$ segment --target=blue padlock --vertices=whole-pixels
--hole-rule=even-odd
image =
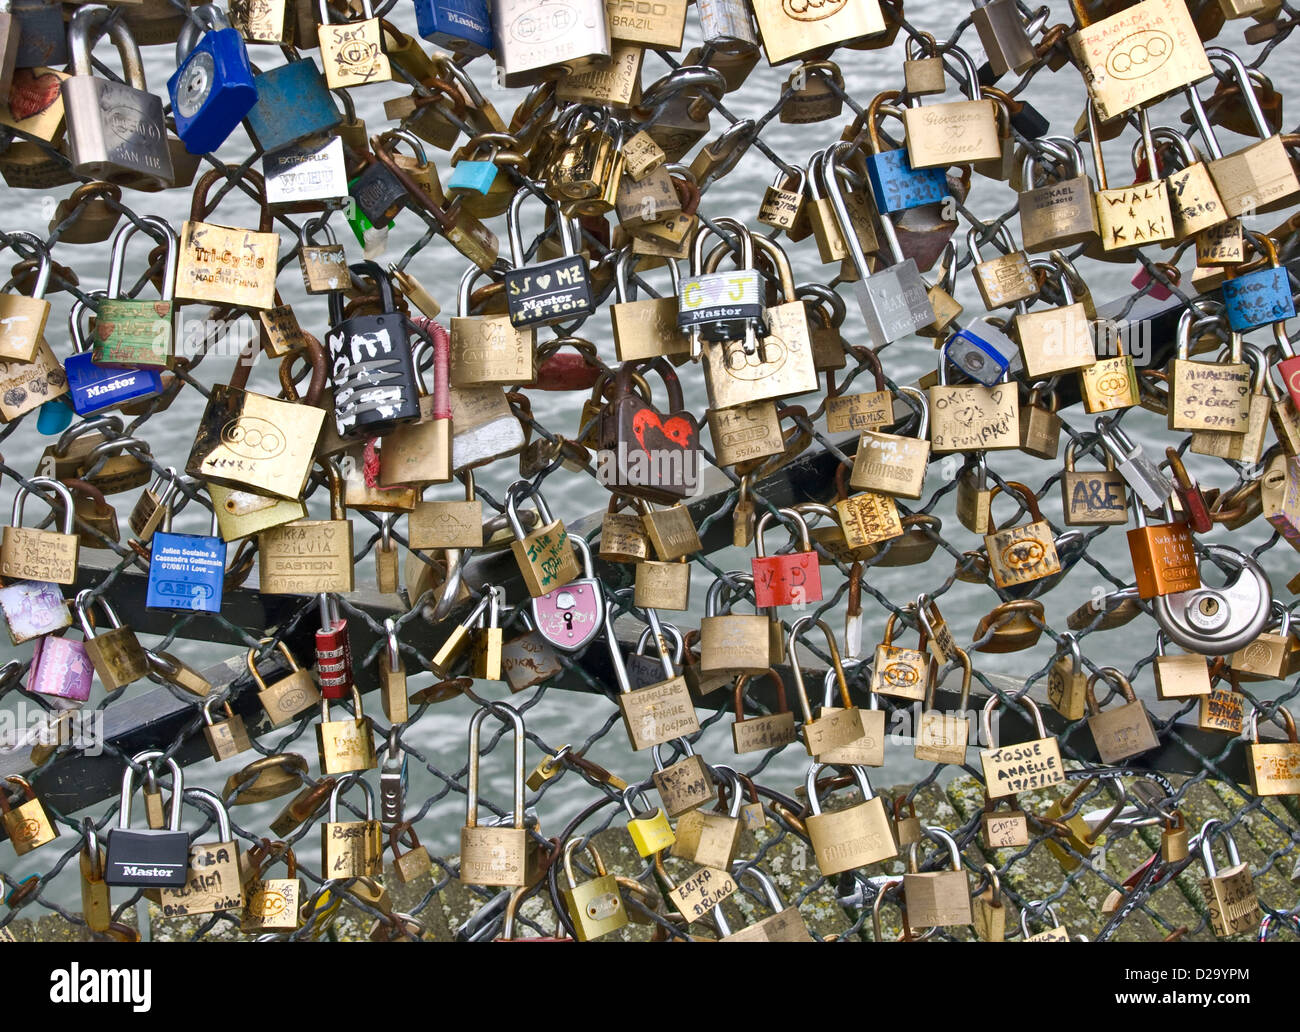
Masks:
[[[238,31],[231,27],[225,13],[211,3],[193,9],[195,19],[184,20],[176,45],[177,71],[168,79],[168,90],[176,123],[176,132],[190,154],[201,154],[216,151],[257,101],[257,92],[245,44]],[[207,32],[200,28],[200,22],[207,27]]]
[[[327,133],[341,124],[342,117],[322,75],[311,59],[294,58],[285,64],[257,75],[254,80],[257,92],[257,101],[247,113],[247,125],[254,143],[262,150],[268,152],[278,150],[309,136]]]
[[[73,409],[61,398],[55,398],[43,403],[38,411],[37,426],[38,432],[44,435],[50,435],[61,434],[71,423],[73,415]]]
[[[78,298],[70,308],[69,321],[70,337],[75,351],[63,364],[74,409],[78,415],[84,416],[159,394],[164,389],[158,370],[143,368],[106,368],[94,364],[91,351],[87,349],[80,323],[82,314],[88,311],[88,306]],[[104,296],[102,291],[93,296]]]
[[[472,190],[485,197],[494,183],[498,169],[493,161],[463,160],[454,165],[446,190],[453,193],[460,191]]]
[[[987,388],[995,385],[1010,372],[1016,372],[1022,365],[1018,348],[1005,333],[990,321],[982,317],[974,320],[965,328],[957,330],[949,339],[945,352],[948,362]]]
[[[866,168],[878,210],[883,214],[898,212],[942,201],[949,193],[946,172],[943,168],[913,169],[905,147],[887,151],[883,146],[877,122],[879,109],[883,102],[900,97],[897,91],[888,91],[874,98],[868,109],[866,123],[870,145],[866,158]]]
[[[1267,267],[1226,279],[1222,285],[1225,307],[1231,329],[1238,333],[1294,318],[1296,312],[1287,269],[1279,267],[1276,249],[1271,240],[1260,236],[1269,261]]]
[[[174,479],[160,500],[165,509],[162,528],[154,533],[150,542],[151,551],[146,600],[146,608],[192,612],[196,611],[219,613],[222,604],[227,546],[219,534],[214,510],[209,535],[178,534],[171,531],[172,511],[170,500],[175,488]]]
[[[486,0],[414,0],[417,31],[425,40],[443,49],[465,56],[476,56],[488,52],[493,46],[492,27]]]

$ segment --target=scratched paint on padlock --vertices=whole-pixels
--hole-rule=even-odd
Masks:
[[[411,394],[399,383],[393,383],[397,361],[396,345],[388,329],[383,327],[371,332],[349,333],[330,332],[326,339],[331,355],[331,374],[335,389],[335,415],[339,436],[347,436],[356,426],[359,416],[364,412],[376,412],[381,419],[395,419]]]
[[[761,608],[782,605],[801,604],[822,601],[822,589],[818,555],[813,552],[774,557],[752,559],[756,605]]]

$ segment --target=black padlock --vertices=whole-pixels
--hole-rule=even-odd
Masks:
[[[388,167],[377,159],[372,159],[371,163],[349,186],[349,195],[374,226],[386,226],[405,205],[408,199],[408,192]]]
[[[509,318],[512,325],[519,328],[568,321],[591,313],[594,309],[587,259],[578,253],[568,218],[562,214],[558,206],[551,203],[564,252],[561,258],[524,266],[524,249],[518,219],[520,206],[530,191],[521,188],[512,200],[507,216],[513,267],[506,272],[504,277]]]
[[[337,432],[341,437],[355,439],[384,435],[401,424],[419,419],[419,394],[404,315],[396,311],[391,283],[386,273],[372,260],[350,265],[352,275],[372,279],[379,290],[383,312],[344,318],[344,292],[332,291],[329,298],[330,329],[326,337],[334,395],[334,406]]]
[[[132,767],[128,766],[124,774],[120,800],[119,826],[108,831],[106,861],[103,879],[110,886],[179,887],[186,885],[188,872],[190,840],[189,834],[180,828],[183,779],[181,768],[175,760],[169,757],[165,759],[172,776],[172,792],[168,829],[134,829],[130,827],[131,805],[134,788]],[[163,751],[151,750],[133,756],[133,763],[144,763],[165,757]]]

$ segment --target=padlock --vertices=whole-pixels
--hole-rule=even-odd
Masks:
[[[1094,338],[1084,304],[1076,302],[1070,276],[1061,271],[1058,282],[1065,303],[1059,307],[1019,313],[1015,316],[1014,329],[1026,375],[1032,380],[1054,376],[1061,373],[1082,370],[1094,364],[1097,360]],[[1031,262],[1032,269],[1054,270],[1055,264]]]
[[[858,305],[876,347],[880,348],[934,323],[936,318],[926,285],[921,278],[917,262],[912,256],[904,259],[893,222],[883,217],[881,227],[886,242],[888,259],[885,267],[872,274],[858,234],[851,232],[844,234],[851,264],[858,277],[853,288]],[[840,182],[840,166],[851,154],[852,144],[840,143],[830,151],[827,161],[826,187],[837,218],[844,227],[853,223]]]
[[[1087,110],[1097,177],[1095,201],[1102,253],[1126,252],[1130,249],[1174,240],[1174,225],[1165,180],[1157,178],[1135,183],[1132,187],[1109,188],[1101,147],[1101,133],[1097,123],[1094,103],[1090,102]],[[1146,175],[1156,177],[1158,166],[1146,109],[1138,109],[1145,155],[1144,169]]]
[[[1286,742],[1261,742],[1258,729],[1259,715],[1258,707],[1252,712],[1249,728],[1251,742],[1247,745],[1251,790],[1257,796],[1292,795],[1300,794],[1300,746],[1297,742],[1296,730],[1293,718],[1285,707],[1277,706],[1273,720],[1280,716],[1287,735]]]
[[[1067,632],[1060,636],[1068,648],[1068,652],[1055,660],[1049,672],[1047,690],[1048,700],[1061,716],[1070,722],[1082,719],[1086,711],[1087,674],[1082,670],[1082,658],[1078,640],[1073,632]]]
[[[1055,834],[1047,840],[1048,848],[1068,875],[1085,863],[1091,868],[1095,865],[1099,867],[1104,859],[1103,832],[1123,812],[1127,798],[1127,791],[1121,779],[1112,777],[1113,784],[1118,790],[1118,798],[1109,810],[1102,813],[1098,821],[1096,812],[1085,814],[1080,811],[1077,801],[1084,790],[1096,779],[1091,777],[1083,780],[1063,798],[1052,802],[1041,820],[1054,830]]]
[[[258,101],[248,112],[246,121],[250,136],[258,147],[265,152],[275,152],[308,137],[329,133],[339,127],[342,119],[325,80],[313,60],[305,59],[290,47],[284,46],[287,63],[259,73],[254,78]]]
[[[1251,871],[1248,865],[1242,862],[1233,836],[1220,819],[1212,818],[1203,823],[1199,833],[1200,855],[1207,876],[1199,880],[1199,887],[1209,912],[1210,924],[1215,935],[1222,938],[1254,930],[1260,922],[1260,909]],[[1213,841],[1217,835],[1225,838],[1230,867],[1220,873],[1212,855]]]
[[[340,779],[334,785],[330,794],[327,820],[321,824],[322,859],[321,864],[321,876],[327,880],[361,878],[378,878],[382,872],[382,828],[380,820],[375,818],[375,798],[372,786],[358,775]],[[339,820],[339,802],[343,791],[353,785],[360,785],[365,793],[365,816],[363,820]]]
[[[470,58],[492,50],[493,43],[491,18],[486,0],[416,0],[415,7],[417,33],[424,39],[441,49]]]
[[[258,99],[247,51],[239,32],[231,26],[224,12],[211,3],[194,8],[193,17],[184,22],[176,44],[176,72],[169,78],[167,86],[178,135],[191,155],[215,152],[242,120]]]
[[[682,756],[666,767],[662,758],[662,743],[654,745],[651,750],[655,768],[652,772],[652,781],[659,794],[665,811],[670,818],[680,818],[717,798],[709,768],[685,738],[673,740],[673,746]],[[676,830],[679,838],[686,834],[685,827],[679,822]],[[698,842],[698,835],[692,835],[692,842]]]
[[[930,457],[929,423],[930,411],[926,396],[916,388],[902,387],[898,393],[915,399],[918,407],[919,419],[914,438],[868,429],[862,431],[849,480],[850,487],[859,490],[879,492],[893,496],[918,499],[923,495],[925,477]]]
[[[420,416],[419,393],[404,316],[396,310],[391,283],[386,273],[375,262],[367,261],[350,265],[352,274],[371,278],[379,290],[382,310],[379,314],[345,317],[341,290],[330,294],[330,330],[325,337],[330,356],[336,426],[341,438],[367,437],[389,433],[401,424],[417,420]]]
[[[434,333],[431,347],[422,341],[416,344],[412,357],[418,390],[419,417],[417,421],[400,425],[385,437],[380,459],[379,480],[380,486],[399,485],[421,486],[450,481],[452,477],[452,431],[450,389],[450,345],[446,333]],[[426,390],[421,369],[421,356],[427,350],[432,351],[434,388],[431,394]]]
[[[1030,841],[1028,824],[1025,812],[1020,808],[1015,794],[999,799],[990,798],[986,793],[985,803],[981,818],[981,831],[985,843],[989,849],[1001,849],[1005,848],[1018,849],[1028,845]],[[1009,810],[1001,811],[998,804],[1005,801]]]
[[[634,810],[632,798],[639,794],[644,801],[644,793],[640,787],[633,785],[624,790],[622,797],[624,807],[630,819],[627,825],[628,832],[639,855],[643,857],[649,857],[671,846],[675,839],[674,831],[662,806],[654,809],[646,808],[639,811]]]
[[[284,726],[304,710],[316,706],[321,700],[309,671],[299,667],[285,643],[281,641],[277,645],[279,651],[289,665],[292,673],[268,686],[258,670],[255,661],[257,647],[250,648],[246,658],[247,665],[258,689],[258,698],[270,719],[272,728]]]
[[[323,699],[340,699],[346,697],[353,684],[352,657],[347,620],[341,616],[337,601],[327,593],[321,593],[319,600],[321,621],[321,627],[316,631],[315,640],[317,675]]]
[[[1189,856],[1189,831],[1182,812],[1175,809],[1161,833],[1161,859],[1167,864],[1179,863]]]
[[[731,612],[732,596],[727,580],[752,583],[752,575],[732,572],[713,581],[706,597],[705,612],[700,628],[700,667],[703,674],[757,675],[766,671],[770,665],[770,617],[762,613],[740,614]]]
[[[1179,243],[1225,223],[1229,218],[1206,164],[1202,162],[1187,137],[1168,127],[1159,127],[1152,130],[1152,136],[1157,146],[1166,142],[1177,152],[1183,167],[1164,176],[1173,219],[1173,241]],[[1140,138],[1134,145],[1134,165],[1139,161],[1137,150],[1142,144]]]
[[[1165,651],[1167,635],[1162,631],[1157,633],[1157,653],[1153,668],[1157,696],[1163,700],[1205,696],[1211,694],[1211,687],[1208,662],[1204,656],[1194,653],[1184,653],[1176,655],[1167,655]]]
[[[72,585],[77,580],[79,540],[74,531],[74,504],[71,494],[65,486],[46,477],[33,477],[15,492],[10,525],[5,527],[0,545],[0,575],[8,579]],[[41,531],[24,528],[22,522],[26,498],[32,489],[54,492],[63,505],[62,532]]]
[[[1225,212],[1231,218],[1275,211],[1289,206],[1300,192],[1300,181],[1281,137],[1272,132],[1243,62],[1235,53],[1216,47],[1205,51],[1210,59],[1227,65],[1238,90],[1237,99],[1244,107],[1259,141],[1225,156],[1222,152],[1194,86],[1189,85],[1186,91],[1189,107],[1211,159],[1208,163],[1209,173],[1222,200]]]
[[[964,764],[969,733],[967,712],[969,701],[972,666],[968,655],[964,650],[956,649],[956,658],[963,670],[963,675],[959,705],[955,713],[946,713],[933,707],[933,696],[939,681],[937,676],[930,679],[917,728],[913,756],[922,761],[941,764]]]
[[[469,673],[474,678],[498,681],[502,680],[503,631],[500,625],[500,610],[505,604],[505,588],[489,584],[486,588],[488,606],[474,633]]]
[[[351,687],[354,717],[331,721],[329,712],[330,696],[321,696],[321,720],[316,729],[322,774],[338,774],[375,769],[378,765],[374,749],[371,721],[364,714],[359,690],[354,683]]]
[[[785,231],[788,238],[794,241],[800,238],[800,226],[808,221],[804,203],[807,180],[806,170],[795,166],[793,184],[789,175],[783,170],[779,170],[771,186],[766,188],[757,216],[759,222]]]
[[[757,866],[736,864],[736,879],[748,874],[760,885],[772,914],[737,931],[732,932],[720,906],[714,907],[713,916],[721,937],[718,942],[813,942],[803,918],[797,908],[787,908],[771,878]]]
[[[58,585],[47,582],[16,580],[0,589],[0,609],[3,613],[12,645],[17,645],[55,633],[71,626],[72,616],[66,601]]]
[[[870,730],[875,731],[874,721],[869,729],[859,709],[852,703],[836,643],[828,625],[824,622],[805,615],[791,626],[786,646],[791,667],[795,676],[795,690],[800,702],[803,719],[802,737],[808,754],[823,761],[826,754],[850,746],[857,746]],[[799,635],[809,626],[815,626],[822,631],[831,657],[833,671],[839,691],[841,707],[823,707],[814,719],[798,656],[797,644]]]
[[[863,393],[844,394],[841,387],[828,385],[826,405],[827,430],[832,433],[874,429],[894,423],[894,395],[887,389],[882,366],[875,350],[855,346],[851,350],[854,357],[864,364],[875,379],[875,390]]]
[[[991,523],[990,532],[984,536],[990,570],[997,588],[1004,589],[1054,575],[1062,570],[1054,536],[1049,525],[1043,518],[1033,491],[1024,484],[1008,481],[1007,486],[1018,494],[1027,508],[1031,523],[1012,528],[999,528]],[[1001,484],[992,489],[990,501],[1001,491]]]
[[[539,856],[536,841],[526,825],[524,807],[524,765],[525,731],[523,722],[515,708],[503,703],[477,709],[470,720],[466,822],[461,831],[460,880],[464,884],[500,886],[518,886],[531,884],[537,872]],[[513,810],[505,817],[511,824],[479,824],[478,819],[479,748],[480,732],[483,721],[489,714],[512,725],[514,732]]]
[[[428,663],[438,677],[449,677],[452,668],[466,645],[470,643],[472,634],[492,603],[492,593],[490,589],[484,591],[478,601],[453,630]]]
[[[671,259],[667,261],[671,285],[671,295],[630,301],[629,274],[639,258],[629,250],[621,251],[615,262],[617,301],[609,307],[616,353],[620,363],[665,356],[684,357],[690,354],[690,340],[677,326],[676,316],[680,289],[677,263]]]
[[[886,624],[883,640],[875,649],[872,670],[870,690],[879,695],[921,702],[926,698],[934,673],[929,655],[925,650],[924,633],[916,649],[903,648],[894,644],[895,629],[900,618],[912,610],[913,606],[909,604],[906,610],[892,610]]]
[[[1033,720],[1037,738],[1019,743],[1003,743],[996,746],[992,728],[992,714],[1001,703],[999,695],[993,693],[983,707],[981,718],[981,739],[989,745],[980,754],[987,799],[998,799],[1063,783],[1065,776],[1057,738],[1047,734],[1038,705],[1026,695],[1014,699],[1027,709]]]
[[[1104,417],[1097,421],[1098,438],[1106,453],[1114,458],[1119,472],[1123,479],[1132,490],[1136,505],[1152,509],[1162,509],[1174,494],[1173,483],[1144,453],[1140,444],[1135,444],[1110,418]]]
[[[1072,942],[1068,931],[1060,922],[1053,907],[1041,901],[1027,901],[1020,911],[1021,942]],[[1029,930],[1029,922],[1031,911],[1037,916],[1045,918],[1053,923],[1046,930],[1031,934]]]
[[[159,302],[122,297],[123,268],[127,244],[140,226],[133,222],[123,223],[115,233],[112,241],[107,294],[99,303],[94,331],[93,362],[101,367],[160,369],[173,365],[173,299],[176,287],[177,236],[167,222],[157,217],[145,216],[139,220],[143,227],[161,233],[166,245],[165,272]],[[73,375],[71,364],[82,361],[75,356],[68,360],[70,382]],[[140,394],[129,392],[124,400],[140,400]],[[98,392],[90,388],[92,396]]]
[[[1126,532],[1130,555],[1134,568],[1138,597],[1147,599],[1195,590],[1201,586],[1196,556],[1195,541],[1190,528],[1185,523],[1172,521],[1172,510],[1167,506],[1166,515],[1170,522],[1148,527],[1144,507],[1135,501],[1136,527]]]
[[[535,355],[535,329],[515,327],[506,315],[471,315],[471,286],[482,272],[477,266],[471,266],[463,275],[459,286],[457,315],[451,319],[451,383],[454,388],[480,389],[485,385],[506,385],[533,382],[536,376]],[[484,406],[473,394],[461,397],[464,403],[477,402],[474,407],[481,410]],[[460,423],[453,410],[453,427]],[[456,468],[465,465],[454,457]],[[456,405],[457,395],[453,390],[452,401]]]
[[[297,875],[296,857],[292,848],[281,842],[270,843],[264,859],[249,860],[250,851],[245,856],[245,870],[249,880],[246,886],[246,903],[241,919],[241,931],[247,934],[294,932],[300,927],[301,883]],[[275,857],[277,850],[282,852],[286,863],[286,876],[282,878],[263,877],[267,866]]]
[[[219,700],[217,694],[210,694],[203,701],[202,708],[204,737],[214,758],[218,761],[228,759],[252,748],[251,742],[242,716],[238,716],[233,713],[228,700],[222,700],[225,711],[225,717],[219,721],[214,720],[212,713],[213,704]]]
[[[885,713],[879,707],[879,698],[876,692],[868,690],[869,701],[866,709],[857,709],[863,730],[862,736],[846,745],[827,750],[818,757],[824,763],[870,767],[884,767]],[[842,702],[842,698],[838,698],[839,677],[833,665],[825,674],[822,716],[829,716],[838,712],[837,701]]]
[[[1267,430],[1273,418],[1273,402],[1269,392],[1271,368],[1267,357],[1255,346],[1242,346],[1243,357],[1252,371],[1252,385],[1247,397],[1247,419],[1245,432],[1217,431],[1194,431],[1187,450],[1201,454],[1207,454],[1249,464],[1256,464],[1261,460],[1266,444]],[[1199,488],[1186,487],[1176,478],[1176,487],[1186,515],[1196,517],[1193,529],[1200,533],[1208,533],[1213,523]],[[1279,433],[1279,440],[1284,440],[1287,434],[1284,430]],[[1188,499],[1192,500],[1193,509],[1188,509]],[[1277,384],[1272,384],[1275,394]]]
[[[920,872],[919,840],[908,846],[907,872],[903,876],[903,890],[908,909],[908,922],[912,927],[923,928],[972,924],[973,920],[969,881],[962,867],[960,850],[952,836],[941,828],[929,827],[924,829],[923,836],[948,849],[950,869],[928,872]]]
[[[202,799],[213,809],[217,821],[219,841],[189,845],[186,879],[182,886],[161,886],[158,901],[163,914],[168,917],[191,916],[243,910],[245,901],[239,861],[239,847],[231,832],[228,813],[220,798],[206,789],[185,789],[184,796],[189,799]]]
[[[338,25],[332,24],[328,0],[320,0],[318,7],[320,22],[317,32],[327,83],[330,89],[347,88],[392,80],[392,72],[389,60],[384,51],[380,23],[366,0],[362,4],[362,19]]]
[[[222,605],[226,570],[227,545],[218,535],[218,516],[214,507],[209,535],[178,534],[172,532],[172,508],[165,495],[162,504],[162,526],[149,537],[150,554],[146,598],[146,608],[191,612],[220,613]]]
[[[85,651],[106,690],[113,692],[134,682],[149,673],[149,664],[145,653],[131,628],[123,626],[106,598],[95,598],[91,589],[85,589],[77,594],[75,606],[84,635]],[[110,629],[97,634],[91,622],[90,607],[97,602],[109,620]]]
[[[1290,676],[1291,637],[1290,624],[1290,611],[1274,598],[1272,612],[1277,618],[1250,643],[1232,654],[1228,664],[1241,680],[1259,680],[1284,679]]]
[[[764,532],[773,515],[770,511],[764,513],[758,522],[755,535],[756,557],[751,560],[756,604],[759,608],[769,608],[781,605],[802,605],[823,600],[820,569],[816,552],[812,548],[807,525],[802,516],[793,509],[777,509],[778,518],[791,522],[799,537],[797,547],[801,550],[787,555],[766,556]]]
[[[774,712],[756,717],[746,718],[743,713],[746,688],[752,676],[744,673],[736,677],[734,693],[735,720],[732,726],[733,749],[738,754],[781,748],[797,739],[794,716],[788,705],[783,682],[776,670],[769,667],[764,673],[775,683],[777,690],[777,708]]]
[[[1275,245],[1268,236],[1253,237],[1263,248],[1261,256],[1266,262],[1265,268],[1236,273],[1237,265],[1228,266],[1228,276],[1222,284],[1225,311],[1234,334],[1293,318],[1296,313],[1287,271],[1280,266]]]
[[[146,764],[155,759],[164,759],[172,775],[172,793],[168,826],[164,829],[131,829],[130,822],[134,790],[133,767],[129,764],[124,771],[117,827],[109,830],[103,880],[109,886],[180,887],[187,883],[190,837],[181,827],[181,810],[183,795],[183,774],[177,761],[157,749],[136,754],[131,763]]]
[[[954,164],[991,161],[1001,158],[1001,145],[998,139],[994,101],[980,97],[979,77],[973,61],[965,51],[950,43],[942,49],[953,55],[966,72],[966,88],[970,99],[933,105],[926,108],[917,97],[916,106],[905,107],[903,111],[909,162],[913,169],[944,168]]]
[[[1065,467],[1061,482],[1064,522],[1069,526],[1102,526],[1127,524],[1128,512],[1124,478],[1116,471],[1114,455],[1106,451],[1104,470],[1081,472],[1075,470],[1075,459],[1079,441],[1073,438],[1065,446]]]
[[[168,147],[161,99],[149,93],[139,49],[124,20],[109,22],[113,10],[100,4],[80,7],[69,24],[68,37],[72,74],[61,84],[72,170],[89,178],[138,189],[143,187],[163,188],[171,186],[175,177]],[[92,46],[107,31],[122,60],[125,83],[93,77],[91,61]],[[107,110],[116,114],[106,122],[102,115]]]
[[[1009,71],[1021,75],[1038,62],[1037,54],[1017,5],[1007,0],[975,0],[971,16],[979,38],[987,57],[987,65],[994,79],[999,79]]]
[[[1200,560],[1214,562],[1223,573],[1219,575],[1227,581],[1220,587],[1203,584],[1200,588],[1157,597],[1153,604],[1153,611],[1160,626],[1174,643],[1201,654],[1218,655],[1231,653],[1253,641],[1268,622],[1272,595],[1267,576],[1255,560],[1230,546],[1210,544],[1202,546]]]
[[[891,858],[897,855],[892,829],[881,798],[874,794],[865,769],[852,766],[851,771],[863,795],[863,801],[836,811],[823,813],[816,786],[817,774],[827,766],[814,760],[809,766],[805,779],[805,784],[810,812],[804,820],[820,872],[826,877]]]
[[[1042,167],[1040,156],[1033,150],[1027,150],[1022,169],[1023,185],[1019,193],[1018,204],[1023,246],[1026,252],[1035,253],[1095,242],[1098,238],[1097,211],[1092,183],[1087,174],[1081,149],[1074,140],[1063,137],[1046,137],[1036,142],[1059,161],[1060,175],[1049,173],[1046,182],[1040,186],[1035,172]]]
[[[1160,743],[1149,715],[1143,703],[1137,699],[1127,679],[1115,667],[1102,667],[1090,677],[1086,691],[1088,716],[1087,722],[1102,762],[1113,765],[1158,747]],[[1093,685],[1102,677],[1114,684],[1125,700],[1125,704],[1103,712],[1097,701]]]
[[[52,822],[29,781],[20,775],[10,775],[5,777],[0,785],[0,809],[5,830],[17,856],[22,856],[58,837],[58,829]],[[8,785],[17,785],[24,797],[16,806],[10,803]]]
[[[612,614],[606,605],[604,616],[605,635],[619,691],[618,700],[626,731],[633,748],[638,751],[698,732],[700,724],[684,678],[675,672],[671,658],[662,646],[663,638],[658,616],[653,609],[645,610],[653,636],[660,644],[659,658],[664,679],[640,688],[633,688],[613,627]]]
[[[539,490],[525,481],[517,481],[506,490],[506,516],[515,539],[510,545],[530,593],[535,599],[565,585],[579,577],[580,569],[573,547],[561,521],[553,518],[547,505]],[[533,498],[540,519],[532,532],[526,534],[517,509],[519,501],[529,496]]]
[[[754,265],[755,239],[747,232],[740,232],[739,268],[728,273],[705,272],[704,242],[715,231],[704,225],[696,235],[692,246],[690,275],[681,283],[678,297],[677,324],[680,330],[689,331],[692,357],[701,355],[702,340],[725,346],[726,342],[739,341],[747,362],[750,356],[758,355],[758,338],[766,333],[759,287],[759,277]],[[710,396],[711,407],[728,408],[732,399]],[[757,400],[751,392],[744,400]]]
[[[932,452],[938,455],[961,451],[1015,448],[1019,447],[1019,395],[1015,385],[997,381],[993,386],[977,384],[950,385],[948,381],[948,343],[940,350],[938,383],[927,390],[931,420],[930,433]],[[1008,373],[1002,372],[1002,381],[1006,380]]]
[[[1012,323],[1004,319],[995,317],[977,317],[963,327],[957,329],[948,337],[944,350],[946,360],[967,376],[988,388],[1023,369],[1019,347],[1006,332]],[[1025,307],[1022,302],[1016,306],[1020,313],[1024,313]]]
[[[254,232],[242,227],[230,227],[205,221],[211,217],[216,205],[208,203],[208,194],[215,183],[226,181],[222,171],[213,169],[204,174],[195,184],[189,218],[182,226],[175,276],[175,297],[182,299],[264,310],[275,308],[275,276],[279,237],[273,230],[272,213],[267,205],[263,177],[251,171],[244,176],[253,186],[261,204],[258,230]],[[241,256],[239,262],[229,262],[227,255],[238,252]],[[118,296],[114,283],[110,282],[110,297]],[[171,296],[164,286],[164,301]]]
[[[1080,28],[1066,39],[1072,56],[1081,68],[1091,101],[1104,122],[1210,75],[1211,69],[1185,1],[1144,0],[1095,22],[1084,0],[1072,0],[1071,7]],[[1144,68],[1154,49],[1164,60],[1150,69]]]
[[[613,398],[600,412],[597,434],[601,482],[632,496],[671,505],[694,491],[699,485],[699,431],[697,421],[683,401],[680,382],[668,361],[661,357],[643,363],[623,363],[615,377]],[[667,403],[662,409],[633,390],[633,372],[657,372],[666,387]]]
[[[941,167],[916,169],[909,163],[906,147],[886,151],[880,136],[878,120],[882,106],[887,102],[900,100],[899,91],[887,91],[874,97],[867,109],[866,125],[870,150],[864,157],[872,194],[882,216],[941,202],[948,192],[945,170]],[[832,150],[831,158],[832,172],[837,162],[848,160],[849,152],[837,154]],[[837,176],[833,175],[828,178],[828,188],[833,192],[838,185]]]
[[[715,769],[717,777],[727,779],[732,789],[730,802],[726,804],[720,801],[718,807],[710,811],[703,811],[697,808],[681,815],[676,828],[676,840],[670,849],[671,855],[689,860],[704,867],[719,870],[729,870],[740,846],[744,823],[741,816],[743,790],[738,775],[730,767],[720,766]]]
[[[495,52],[503,83],[508,88],[530,85],[545,78],[545,70],[556,65],[567,65],[584,58],[607,59],[611,56],[608,22],[602,0],[581,0],[557,20],[551,10],[538,0],[508,0],[493,10],[491,18]]]
[[[343,481],[338,461],[332,459],[318,460],[326,468],[330,502],[330,520],[298,520],[262,530],[258,535],[260,591],[270,594],[319,594],[323,592],[351,593],[355,586],[352,540],[352,521],[347,518],[343,497]]]
[[[1003,249],[995,258],[986,261],[981,254],[977,230],[973,226],[967,233],[968,250],[974,262],[973,270],[976,284],[986,309],[991,310],[1024,302],[1031,302],[1039,296],[1039,286],[1026,253],[1016,248],[1008,230],[1003,226],[993,235],[992,242]]]
[[[30,298],[19,294],[0,293],[0,360],[17,363],[31,363],[40,345],[50,310],[50,303],[44,300],[53,263],[49,253],[39,238],[30,233],[14,233],[10,235],[12,248],[19,241],[33,250],[39,263],[35,282]]]
[[[1232,330],[1229,362],[1196,363],[1190,358],[1191,330],[1197,313],[1189,307],[1180,315],[1177,357],[1171,362],[1169,376],[1168,427],[1177,430],[1205,430],[1244,433],[1249,427],[1251,369],[1242,360],[1242,341],[1239,331]]]
[[[579,885],[573,866],[573,854],[580,844],[581,839],[571,838],[565,843],[562,855],[565,883],[560,886],[560,893],[568,912],[577,940],[583,942],[591,941],[626,926],[629,920],[616,878],[607,872],[603,861],[594,844],[588,840],[585,851],[594,863],[595,877]]]

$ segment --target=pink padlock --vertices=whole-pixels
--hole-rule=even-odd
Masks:
[[[593,640],[603,627],[606,602],[603,585],[594,575],[591,551],[585,539],[575,535],[569,539],[583,560],[583,576],[532,600],[532,611],[538,633],[554,647],[567,652],[576,652]]]
[[[34,654],[27,687],[29,691],[77,704],[85,703],[89,698],[94,669],[81,640],[47,636],[38,640]]]
[[[15,645],[70,627],[72,622],[70,609],[59,585],[50,582],[28,581],[16,581],[0,589],[0,608],[7,622],[11,641]]]

